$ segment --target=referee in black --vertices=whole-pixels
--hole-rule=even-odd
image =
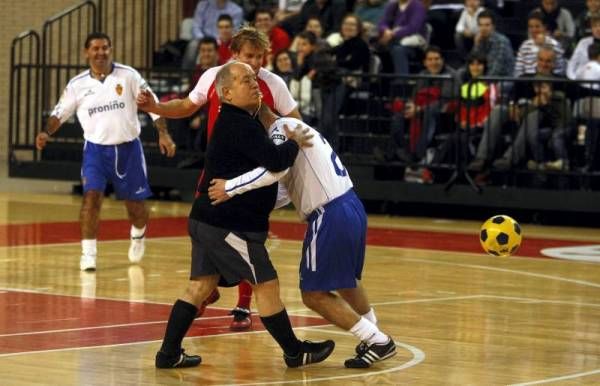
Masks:
[[[272,264],[264,244],[267,238],[269,215],[274,206],[277,194],[277,184],[254,190],[243,195],[239,195],[218,206],[213,206],[207,193],[210,181],[214,178],[229,179],[260,166],[274,172],[282,171],[293,165],[300,146],[310,146],[308,130],[297,130],[286,132],[289,140],[277,146],[270,140],[265,129],[254,116],[260,107],[261,95],[255,75],[250,66],[239,62],[229,62],[216,75],[216,89],[222,104],[207,150],[204,173],[199,186],[199,196],[195,199],[189,218],[189,231],[192,241],[192,258],[190,282],[184,295],[176,301],[172,309],[161,348],[156,357],[155,366],[161,368],[193,367],[200,364],[201,356],[185,354],[181,346],[181,342],[197,314],[198,308],[216,286],[235,286],[242,280],[247,280],[252,285],[256,295],[257,308],[263,324],[284,351],[284,360],[289,368],[324,361],[334,349],[334,342],[330,340],[318,343],[299,341],[293,332],[289,318],[280,297],[277,273]]]

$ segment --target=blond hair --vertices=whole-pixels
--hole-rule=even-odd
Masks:
[[[244,45],[244,44],[248,43],[252,45],[253,47],[261,49],[267,52],[270,50],[270,40],[263,32],[259,31],[255,28],[248,25],[244,25],[236,32],[232,38],[230,48],[233,53],[239,53]]]

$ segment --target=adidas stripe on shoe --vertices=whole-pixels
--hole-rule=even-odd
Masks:
[[[284,353],[284,360],[287,366],[291,368],[295,368],[313,363],[317,363],[326,359],[333,351],[335,346],[335,342],[331,340],[320,342],[315,342],[305,341],[301,342],[301,348],[299,354],[293,357],[289,356]]]
[[[350,368],[369,368],[373,363],[387,359],[395,355],[396,353],[396,345],[390,336],[388,342],[380,344],[373,344],[366,347],[362,345],[357,346],[357,357],[345,361],[345,367]]]
[[[198,366],[201,362],[201,357],[197,355],[187,355],[182,348],[179,355],[170,356],[160,351],[157,352],[155,360],[155,364],[156,368],[160,368],[164,369],[171,368],[182,368],[193,367]]]

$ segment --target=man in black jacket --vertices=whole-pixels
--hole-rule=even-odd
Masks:
[[[270,139],[265,129],[254,116],[260,107],[261,95],[255,75],[250,66],[239,62],[229,62],[216,75],[216,90],[222,103],[221,112],[215,124],[213,134],[207,149],[203,182],[199,188],[199,195],[193,204],[189,220],[189,231],[192,241],[192,259],[190,281],[184,296],[176,301],[172,309],[162,346],[156,357],[155,365],[159,368],[188,367],[197,366],[201,361],[200,356],[185,354],[181,346],[181,342],[194,319],[199,307],[217,285],[235,286],[243,279],[251,283],[255,292],[258,309],[263,324],[284,351],[284,359],[288,367],[296,367],[322,361],[330,355],[334,347],[334,341],[315,343],[298,341],[293,331],[287,313],[279,295],[279,286],[277,275],[264,244],[268,234],[268,218],[277,198],[277,184],[254,190],[250,193],[233,198],[223,205],[213,206],[207,193],[209,182],[214,178],[231,178],[260,166],[275,172],[283,171],[294,163],[300,147],[310,146],[308,130],[298,130],[286,132],[290,140],[276,147]]]

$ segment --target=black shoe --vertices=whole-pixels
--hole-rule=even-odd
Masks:
[[[230,325],[230,330],[235,331],[245,331],[250,329],[252,325],[251,313],[249,309],[241,308],[242,307],[237,307],[232,310],[230,314],[234,316],[232,321]]]
[[[321,342],[314,343],[316,342],[305,341],[301,342],[301,349],[299,354],[293,357],[289,356],[284,353],[284,360],[288,367],[294,368],[313,363],[317,363],[326,359],[332,352],[335,346],[335,342],[331,340]]]
[[[368,351],[368,345],[366,342],[362,341],[355,347],[355,353],[359,355],[361,355],[365,352]]]
[[[170,356],[160,351],[157,352],[155,360],[155,364],[156,368],[182,368],[193,367],[198,366],[201,362],[201,357],[197,355],[187,355],[182,348],[179,355]]]
[[[367,347],[366,351],[362,350],[356,357],[345,361],[345,367],[350,368],[369,368],[373,363],[384,360],[393,356],[396,354],[396,345],[390,336],[388,342],[380,344],[373,344]]]

